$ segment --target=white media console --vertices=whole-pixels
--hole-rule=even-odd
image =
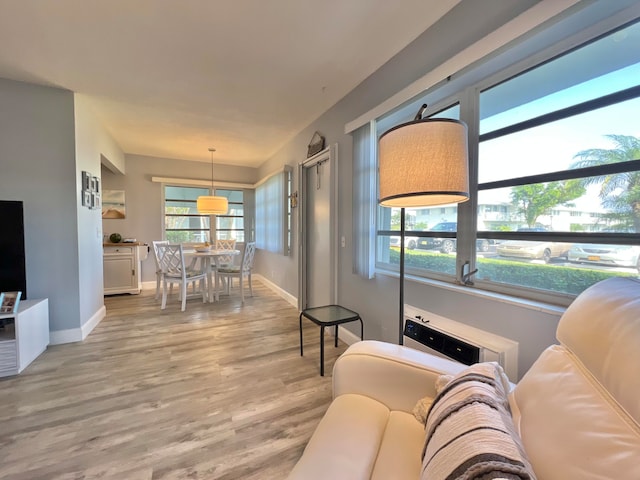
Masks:
[[[16,314],[0,314],[0,319],[4,325],[0,332],[0,377],[20,374],[33,360],[45,351],[49,343],[49,314],[48,299],[21,300]]]

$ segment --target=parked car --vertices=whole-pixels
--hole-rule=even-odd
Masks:
[[[568,250],[568,261],[576,263],[582,263],[636,268],[640,272],[640,246],[618,245],[590,244],[575,244]]]
[[[418,238],[405,236],[405,248],[412,250],[416,248],[418,240]],[[390,237],[390,246],[400,247],[400,237],[398,236],[394,236]]]
[[[541,259],[547,264],[552,258],[567,257],[567,252],[571,244],[564,243],[514,240],[510,240],[499,244],[496,249],[498,255],[506,257],[510,257],[530,259]]]
[[[456,250],[456,238],[420,237],[417,242],[417,248],[422,249],[437,249],[444,253],[450,253]],[[457,232],[457,222],[441,222],[434,226],[430,231],[445,232]],[[477,239],[476,244],[477,251],[484,252],[489,251],[489,246],[493,244],[493,240],[485,239]]]

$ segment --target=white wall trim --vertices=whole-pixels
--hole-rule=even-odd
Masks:
[[[257,280],[264,284],[265,286],[273,291],[297,309],[298,307],[298,299],[274,283],[268,280],[263,276],[259,274],[253,274],[252,277]]]
[[[50,332],[50,344],[54,345],[78,342],[83,341],[100,322],[106,315],[106,307],[103,305],[82,327],[70,329],[53,331]]]
[[[210,180],[189,179],[168,177],[160,177],[152,176],[151,181],[156,183],[185,185],[194,186],[201,186],[210,187],[212,183]],[[214,188],[250,189],[255,188],[255,184],[229,182],[213,181]]]
[[[106,308],[103,304],[102,306],[88,321],[83,324],[81,328],[82,336],[82,341],[87,337],[106,315]]]
[[[547,21],[580,1],[578,0],[542,0],[542,1],[504,25],[473,44],[432,70],[427,74],[372,109],[345,125],[345,134],[348,134],[373,120],[378,118],[436,85],[442,81],[511,42],[520,36]]]
[[[338,333],[339,340],[344,341],[348,346],[361,341],[359,336],[351,332],[344,327],[339,326]],[[331,332],[331,336],[334,329],[328,328],[327,331]]]
[[[291,170],[292,167],[285,165],[272,172],[256,182],[252,184],[246,183],[225,182],[217,181],[213,181],[214,188],[254,189],[275,175],[281,174]],[[173,184],[193,186],[211,186],[211,181],[206,180],[190,179],[167,177],[160,177],[152,176],[152,182],[166,184]]]

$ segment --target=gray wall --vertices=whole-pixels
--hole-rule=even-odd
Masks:
[[[74,134],[74,97],[72,92],[0,79],[0,200],[23,200],[24,207],[27,289],[29,298],[49,298],[50,330],[63,330],[81,327],[81,321],[79,304],[78,213]]]
[[[506,2],[501,0],[486,0],[482,2],[464,1],[431,29],[423,34],[321,117],[301,132],[261,166],[260,173],[265,174],[283,164],[294,166],[306,157],[306,146],[316,130],[325,136],[329,144],[338,144],[339,224],[338,237],[346,237],[346,247],[339,249],[339,302],[359,312],[365,320],[365,338],[395,342],[398,338],[398,278],[379,274],[372,280],[366,280],[352,274],[352,138],[344,133],[344,125],[392,96],[458,52],[537,2],[533,1]],[[519,342],[519,370],[521,376],[544,348],[555,342],[555,332],[559,313],[546,313],[536,307],[527,308],[488,297],[479,297],[408,280],[406,284],[405,303],[511,338]],[[292,257],[288,258],[260,251],[256,260],[256,272],[268,278],[271,271],[280,272],[274,282],[294,296],[298,295],[297,259],[300,251],[295,237]],[[356,334],[356,329],[348,324],[347,328]],[[297,177],[294,190],[299,189]]]
[[[103,292],[102,229],[101,209],[91,209],[81,206],[78,210],[78,251],[77,256],[80,260],[78,267],[79,272],[80,316],[83,325],[92,320],[93,327],[99,319],[93,317],[97,314],[103,314],[104,300]],[[107,161],[113,164],[124,164],[124,154],[113,140],[102,127],[94,116],[87,98],[81,95],[75,95],[75,136],[76,158],[76,205],[81,205],[81,179],[82,171],[88,171],[94,176],[101,176],[101,161]]]

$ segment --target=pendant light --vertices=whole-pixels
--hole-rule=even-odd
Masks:
[[[226,197],[214,196],[199,196],[197,199],[197,209],[199,213],[213,215],[223,215],[227,213],[228,209],[228,200]],[[208,148],[209,152],[211,152],[211,191],[214,192],[213,169],[213,152],[215,152],[215,148]]]

